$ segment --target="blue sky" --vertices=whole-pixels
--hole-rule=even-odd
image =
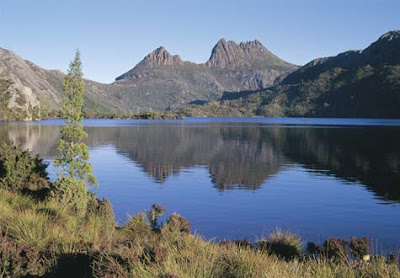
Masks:
[[[163,1],[133,0],[115,0],[111,1],[93,0],[2,0],[0,7],[0,47],[9,49],[44,68],[66,70],[76,48],[81,49],[85,77],[96,81],[110,83],[116,77],[131,68],[152,50],[162,45],[172,54],[179,54],[183,59],[199,63],[205,62],[209,57],[212,48],[221,37],[239,42],[258,39],[270,50],[285,60],[297,64],[303,64],[317,57],[330,56],[346,50],[364,48],[388,30],[400,29],[400,0],[291,0],[261,1],[253,0],[231,1],[205,0],[198,1],[180,0]]]

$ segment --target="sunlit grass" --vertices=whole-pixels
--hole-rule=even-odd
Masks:
[[[83,275],[80,271],[86,271],[87,277],[153,277],[184,278],[209,277],[213,278],[238,277],[260,278],[303,277],[309,278],[320,277],[366,278],[373,277],[400,277],[398,265],[390,263],[383,257],[375,257],[370,262],[357,261],[335,262],[323,256],[317,258],[310,256],[300,249],[303,244],[301,238],[292,233],[278,229],[265,238],[261,239],[254,245],[235,242],[216,243],[204,240],[200,236],[187,233],[187,222],[178,215],[171,216],[171,220],[162,226],[154,225],[146,218],[146,214],[140,214],[131,218],[124,227],[116,227],[111,207],[107,201],[100,202],[93,199],[85,216],[78,216],[54,201],[41,201],[16,193],[0,190],[0,275],[6,277],[17,277],[25,275],[43,275],[47,273],[72,272],[72,276],[79,277]],[[281,246],[291,246],[299,255],[286,257],[282,251]]]

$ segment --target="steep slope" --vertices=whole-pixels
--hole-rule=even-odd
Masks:
[[[0,48],[0,120],[33,120],[42,118],[55,113],[61,109],[62,91],[64,74],[56,70],[46,70],[24,59],[10,51]],[[88,80],[84,80],[87,93],[85,95],[85,110],[96,113],[127,113],[131,112],[131,108],[118,93],[118,86],[103,84]]]
[[[59,73],[54,71],[47,71],[40,68],[16,55],[10,51],[0,48],[0,97],[1,101],[0,112],[0,119],[7,120],[32,120],[40,117],[40,109],[46,106],[54,107],[58,105],[60,101],[56,88],[60,86],[58,77]]]
[[[287,76],[279,85],[263,91],[243,94],[242,98],[209,103],[203,106],[185,108],[188,113],[197,114],[206,114],[217,113],[225,115],[252,115],[275,116],[306,116],[329,117],[389,117],[400,118],[400,31],[392,31],[385,34],[367,48],[360,51],[350,51],[342,53],[334,57],[316,59]]]

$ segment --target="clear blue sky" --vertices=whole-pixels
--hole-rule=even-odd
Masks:
[[[273,1],[239,0],[200,0],[196,1],[173,0],[169,1],[129,0],[2,0],[0,6],[0,47],[9,49],[44,68],[66,70],[76,48],[81,49],[85,78],[108,83],[113,81],[115,77],[130,69],[152,50],[163,44],[171,54],[179,54],[183,59],[199,63],[204,62],[208,59],[212,48],[221,37],[239,42],[258,39],[270,50],[285,60],[297,64],[303,64],[317,57],[330,56],[349,49],[360,49],[365,47],[389,30],[400,29],[400,0],[277,0]]]

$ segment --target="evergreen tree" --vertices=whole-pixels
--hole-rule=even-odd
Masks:
[[[75,59],[70,64],[68,72],[64,79],[64,92],[65,96],[63,100],[63,117],[66,124],[61,132],[61,137],[58,143],[58,149],[60,154],[55,160],[55,166],[62,167],[55,185],[54,195],[62,202],[74,205],[77,210],[84,209],[87,204],[87,185],[92,186],[96,186],[97,182],[92,173],[92,165],[88,162],[89,158],[88,146],[82,141],[87,138],[87,134],[83,128],[83,117],[82,110],[84,103],[83,95],[85,91],[82,78],[82,73],[80,56],[80,52],[76,50]]]

